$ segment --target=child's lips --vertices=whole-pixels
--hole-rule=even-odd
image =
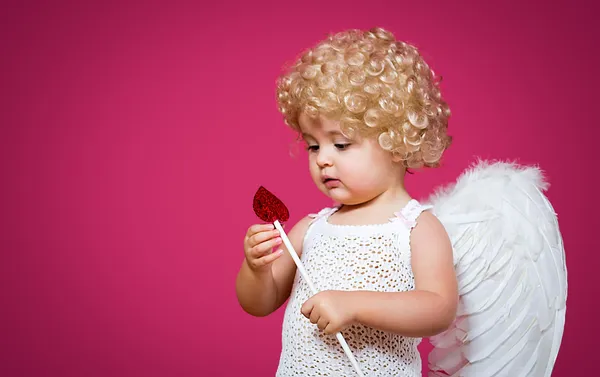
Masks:
[[[341,183],[338,179],[330,178],[326,178],[324,181],[324,185],[328,188],[333,188],[338,187]]]

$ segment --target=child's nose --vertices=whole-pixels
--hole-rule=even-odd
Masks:
[[[317,158],[317,164],[321,167],[330,166],[332,165],[332,161],[331,154],[326,151],[324,147],[323,149],[319,150],[319,152]]]

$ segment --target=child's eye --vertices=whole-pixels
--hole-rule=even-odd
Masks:
[[[351,144],[347,143],[345,144],[334,144],[337,149],[343,150],[347,149],[347,147]]]
[[[307,145],[307,150],[310,151],[318,151],[319,147],[318,145],[309,145],[308,147]]]

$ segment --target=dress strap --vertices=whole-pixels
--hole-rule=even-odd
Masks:
[[[324,208],[317,213],[313,213],[308,215],[308,217],[312,218],[312,219],[309,224],[310,225],[319,220],[323,218],[327,219],[330,216],[340,208],[342,206],[335,206],[333,207],[328,207]]]
[[[412,199],[399,211],[394,213],[395,217],[389,220],[394,221],[402,221],[411,231],[416,225],[417,219],[422,212],[430,209],[434,207],[431,205],[421,205],[416,199]]]
[[[303,241],[303,245],[305,245],[308,238],[314,227],[315,223],[319,222],[322,219],[326,219],[339,209],[342,206],[338,205],[333,207],[327,207],[322,209],[317,213],[312,213],[307,215],[313,220],[310,221],[304,236]]]

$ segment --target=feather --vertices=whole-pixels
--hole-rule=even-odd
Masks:
[[[441,188],[427,201],[447,231],[452,243],[460,297],[456,320],[448,329],[430,339],[434,347],[429,356],[429,377],[453,376],[458,377],[525,376],[550,377],[559,350],[564,329],[567,293],[567,274],[564,247],[555,211],[543,192],[549,187],[540,169],[533,166],[522,166],[508,162],[491,162],[479,160],[464,172],[453,185]]]

